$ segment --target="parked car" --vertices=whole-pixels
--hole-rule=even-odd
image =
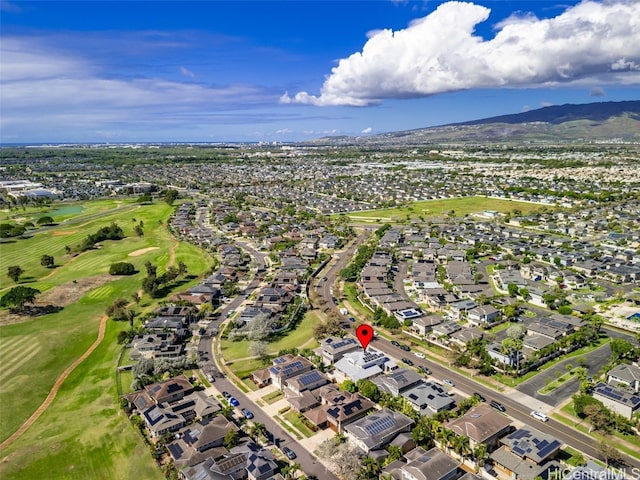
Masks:
[[[395,346],[398,347],[400,346],[400,343],[395,340],[392,340],[390,343]]]
[[[417,368],[422,372],[427,375],[431,375],[432,373],[430,369],[424,366],[420,365]]]
[[[401,361],[410,366],[412,366],[414,365],[413,361],[405,357],[406,358],[402,358]]]
[[[444,379],[443,382],[448,385],[452,387],[455,387],[455,385],[453,381],[449,379]]]
[[[419,358],[424,359],[425,357],[425,355],[423,353],[419,352],[414,352],[414,355]]]
[[[242,412],[245,417],[245,418],[250,419],[254,418],[254,416],[252,412],[246,408],[244,408],[243,407]]]
[[[494,400],[493,399],[490,403],[490,406],[502,412],[506,412],[506,408],[500,403]]]
[[[531,411],[530,414],[532,417],[538,420],[543,422],[547,422],[549,419],[549,417],[545,414],[543,412],[537,411]]]
[[[409,351],[412,349],[409,346],[405,345],[400,345],[400,347],[398,347],[404,351]]]
[[[234,406],[235,407],[239,406],[239,401],[234,397],[230,397],[228,400],[230,405]]]
[[[477,392],[474,392],[473,396],[474,396],[480,400],[482,402],[486,402],[486,398],[484,396]]]
[[[225,391],[224,392],[223,390],[222,395],[225,399],[227,399],[231,398],[231,394],[229,392]]]
[[[284,447],[282,450],[285,455],[291,460],[293,460],[297,458],[297,456],[293,450],[292,450],[288,447]]]

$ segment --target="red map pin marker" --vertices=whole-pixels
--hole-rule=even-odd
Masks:
[[[356,335],[362,346],[365,351],[368,345],[372,339],[374,335],[373,329],[371,326],[365,324],[359,325],[356,330]]]

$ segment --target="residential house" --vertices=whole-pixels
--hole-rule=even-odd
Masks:
[[[470,441],[470,446],[473,450],[478,444],[485,444],[489,453],[499,446],[499,439],[509,433],[512,427],[511,420],[486,404],[480,404],[470,409],[467,413],[462,416],[445,423],[445,427],[451,430],[458,435],[468,437]]]
[[[640,411],[640,395],[602,383],[598,383],[591,391],[591,395],[596,399],[601,401],[605,406],[626,418],[631,419],[633,415]]]
[[[178,341],[176,334],[172,332],[160,332],[156,333],[149,333],[135,336],[131,342],[132,349],[129,356],[134,359],[144,358],[148,359],[153,358],[174,358],[180,356],[183,350],[183,346]]]
[[[224,443],[224,438],[228,431],[233,430],[238,431],[238,427],[234,423],[229,421],[224,417],[220,415],[208,420],[195,423],[183,429],[179,432],[179,438],[167,445],[167,449],[174,461],[176,468],[180,469],[185,466],[192,466],[205,460],[209,453],[204,453],[215,447],[222,447]]]
[[[559,462],[553,460],[559,451],[562,443],[550,435],[541,432],[533,428],[526,426],[499,440],[502,446],[490,455],[498,478],[502,480],[533,480],[538,477],[548,478],[547,472],[556,470],[560,468]]]
[[[344,428],[345,433],[350,442],[366,453],[382,448],[390,442],[400,433],[409,431],[414,420],[399,412],[395,412],[387,408],[381,410],[373,413],[351,423]]]
[[[422,336],[426,336],[430,332],[433,327],[442,323],[444,319],[438,315],[432,314],[430,315],[424,315],[413,320],[412,325],[408,328],[415,333]]]
[[[404,390],[401,394],[404,398],[408,400],[414,410],[418,412],[422,415],[431,415],[443,410],[450,410],[455,408],[455,401],[439,383],[428,381],[430,382],[421,382],[408,389]]]
[[[389,393],[394,396],[399,396],[404,391],[422,382],[422,378],[415,370],[403,368],[401,369],[397,369],[387,375],[382,375],[373,379],[373,383],[377,384],[379,391]]]
[[[399,468],[401,480],[456,480],[464,473],[459,467],[459,462],[455,461],[450,457],[437,448],[433,448],[427,451],[421,447],[418,447],[404,455],[408,462]]]
[[[329,428],[339,433],[343,433],[346,426],[361,418],[374,409],[375,404],[369,400],[357,393],[351,394],[347,392],[336,392],[333,394],[325,392],[323,394],[323,408],[326,413],[326,417]]]
[[[313,368],[313,364],[305,358],[300,356],[294,356],[290,354],[286,354],[286,355],[273,359],[272,363],[273,363],[269,370],[271,378],[271,383],[278,386],[278,388],[283,389],[286,380],[293,377],[309,371]]]
[[[361,347],[358,341],[352,337],[338,338],[340,337],[329,337],[320,341],[320,347],[322,360],[324,364],[328,366],[334,364],[339,360],[347,353],[360,349]]]
[[[356,382],[361,379],[370,379],[382,373],[385,365],[390,360],[383,353],[370,348],[366,351],[358,350],[344,354],[343,357],[334,364],[335,368],[334,376],[337,382],[341,383],[348,379]]]
[[[467,312],[467,319],[470,324],[483,327],[488,327],[498,322],[500,317],[500,312],[496,308],[491,305],[481,305],[472,309]]]
[[[322,373],[315,369],[313,369],[291,378],[285,379],[285,391],[293,396],[301,395],[305,390],[313,390],[329,383],[328,378]]]
[[[636,393],[640,393],[640,367],[636,364],[619,364],[608,372],[607,383],[616,386],[624,385],[628,387]]]

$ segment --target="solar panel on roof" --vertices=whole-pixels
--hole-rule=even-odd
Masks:
[[[381,434],[380,433],[393,427],[396,423],[388,416],[384,416],[380,418],[365,426],[364,428],[370,436]]]
[[[516,445],[512,449],[513,452],[520,456],[524,456],[526,452],[523,449]]]
[[[167,447],[174,458],[180,457],[182,455],[183,451],[179,444],[171,444]]]
[[[560,444],[557,440],[554,440],[554,441],[550,443],[540,450],[539,450],[538,454],[541,458],[545,458],[558,448],[559,448]]]

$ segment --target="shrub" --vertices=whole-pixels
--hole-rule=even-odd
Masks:
[[[125,262],[118,262],[111,265],[109,271],[110,275],[132,275],[136,273],[136,270],[133,264]]]

